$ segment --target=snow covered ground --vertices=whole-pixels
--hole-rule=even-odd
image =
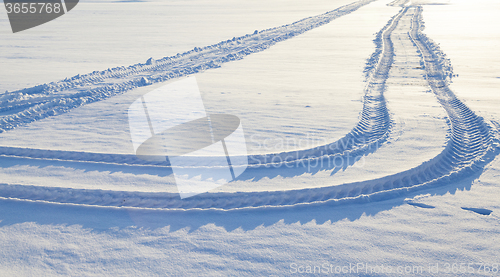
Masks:
[[[54,21],[18,34],[11,35],[6,17],[0,17],[1,74],[0,85],[1,114],[0,155],[0,268],[2,275],[80,275],[256,276],[331,275],[374,276],[498,276],[500,245],[498,241],[500,181],[498,96],[500,57],[496,54],[500,40],[499,4],[492,0],[413,1],[400,6],[404,1],[362,1],[350,6],[351,1],[319,1],[307,5],[299,1],[252,1],[239,5],[222,0],[218,1],[96,2],[84,1],[72,12]],[[208,112],[234,114],[241,118],[247,138],[250,167],[235,181],[207,193],[180,201],[170,167],[165,164],[144,163],[134,157],[128,129],[127,108],[135,99],[157,87],[192,73],[196,77]],[[157,84],[141,86],[139,80],[143,75]],[[296,157],[291,163],[276,163],[276,158]],[[152,67],[144,64],[149,56],[159,60]],[[49,84],[29,90],[20,90],[44,83]],[[334,160],[342,164],[322,164]]]

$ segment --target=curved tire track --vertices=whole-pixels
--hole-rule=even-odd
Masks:
[[[480,170],[499,153],[498,141],[492,129],[455,96],[448,86],[447,80],[448,76],[445,60],[436,45],[420,32],[421,7],[404,7],[389,26],[395,26],[402,17],[411,17],[412,23],[407,39],[412,40],[422,55],[429,85],[439,102],[448,114],[450,122],[450,137],[444,151],[434,158],[412,169],[400,173],[374,180],[320,188],[269,192],[209,193],[201,194],[194,197],[182,200],[175,193],[151,193],[69,189],[14,185],[0,185],[0,196],[21,199],[38,200],[54,202],[106,206],[175,209],[185,210],[194,209],[219,209],[224,210],[254,208],[283,207],[305,205],[333,204],[374,201],[400,196],[414,190],[443,185],[470,175]],[[390,33],[394,28],[388,27],[382,38],[390,40]],[[390,67],[391,63],[383,63],[383,67]],[[392,42],[385,46],[392,47]]]
[[[302,167],[312,161],[320,159],[326,159],[335,161],[342,160],[342,164],[348,164],[352,161],[356,161],[360,157],[374,151],[388,139],[390,131],[391,122],[383,93],[390,66],[393,61],[394,50],[389,35],[395,27],[394,23],[402,14],[398,14],[390,20],[388,24],[378,33],[375,41],[377,48],[376,54],[372,56],[365,70],[367,74],[367,84],[364,91],[363,108],[360,115],[360,119],[356,126],[345,136],[337,141],[310,149],[260,155],[254,155],[248,156],[248,167],[252,168],[289,166]],[[132,166],[143,166],[170,167],[168,160],[164,162],[153,162],[140,160],[134,155],[94,153],[70,151],[33,149],[12,147],[0,147],[0,155],[9,157],[28,158],[48,160],[69,161],[114,164]],[[242,166],[235,163],[234,167]]]

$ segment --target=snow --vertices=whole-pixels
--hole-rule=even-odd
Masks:
[[[364,276],[418,275],[429,276],[489,276],[498,274],[500,169],[498,154],[498,72],[499,4],[492,0],[468,1],[463,0],[407,2],[408,9],[385,5],[391,1],[375,1],[319,27],[281,41],[271,47],[196,74],[207,111],[239,115],[246,134],[250,153],[256,160],[302,153],[308,162],[324,158],[321,145],[334,142],[353,132],[356,138],[368,138],[340,153],[333,151],[329,154],[350,162],[340,168],[253,164],[239,179],[206,194],[180,201],[170,169],[163,163],[141,162],[134,157],[125,114],[132,101],[165,83],[136,87],[58,114],[34,121],[1,133],[0,183],[0,272],[4,275],[147,275],[190,276],[196,275],[265,276],[321,275],[339,269],[343,275]],[[198,47],[192,53],[202,54],[205,46],[316,15],[349,3],[320,1],[311,6],[298,2],[250,2],[238,7],[222,0],[209,7],[219,15],[208,19],[207,4],[178,2],[82,2],[66,16],[27,32],[25,36],[11,37],[4,17],[0,18],[2,48],[2,88],[10,91],[60,80],[81,73],[76,82],[91,71],[145,62],[152,56],[156,66],[161,58]],[[50,35],[60,28],[71,21],[76,26],[91,12],[97,19],[79,38],[75,35],[60,47],[67,56],[57,59],[51,46],[62,43],[64,35]],[[16,109],[29,109],[32,95],[4,93],[1,106],[3,118],[14,112],[8,106],[20,104]],[[173,45],[162,48],[166,40],[152,32],[159,22],[183,27],[171,32]],[[106,12],[115,18],[94,42],[84,39],[106,21],[98,16]],[[141,38],[126,45],[123,30],[110,34],[122,25]],[[17,46],[40,46],[24,62]],[[412,5],[422,3],[423,35],[416,32],[419,10]],[[153,5],[158,11],[167,5],[174,18],[150,12]],[[105,81],[114,85],[129,79],[118,75]],[[126,15],[146,19],[136,25],[126,22]],[[445,58],[450,59],[454,76],[451,80],[444,75],[451,71]],[[352,163],[345,157],[349,152],[360,158]],[[138,77],[154,81],[148,70]],[[189,19],[178,15],[192,7]],[[201,31],[197,36],[185,36],[186,31]],[[100,39],[110,44],[108,48],[97,45]],[[271,147],[258,147],[267,138]],[[366,61],[369,72],[366,80],[363,71]],[[275,146],[280,139],[292,143]],[[69,92],[56,92],[54,99]],[[225,24],[229,20],[237,20],[239,24]],[[75,54],[84,49],[89,55]],[[293,143],[302,139],[307,145]],[[42,70],[45,62],[50,70]]]
[[[13,37],[3,4],[1,8],[0,21],[1,47],[9,50],[0,52],[2,63],[2,82],[0,82],[0,92],[9,91],[59,80],[79,74],[143,62],[151,57],[155,59],[175,55],[197,47],[209,45],[221,41],[273,27],[294,22],[303,18],[319,14],[353,2],[349,0],[317,1],[305,6],[298,0],[287,1],[285,6],[283,1],[247,1],[240,3],[228,0],[220,0],[208,3],[202,0],[125,2],[100,1],[81,1],[69,14]],[[17,78],[20,72],[24,72],[29,67],[30,78]]]

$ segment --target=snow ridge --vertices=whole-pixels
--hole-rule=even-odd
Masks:
[[[156,60],[150,59],[144,64],[137,64],[126,67],[117,67],[103,71],[95,71],[88,74],[75,76],[64,80],[6,93],[0,95],[1,112],[9,112],[8,114],[0,117],[0,133],[37,120],[67,112],[80,106],[102,100],[135,88],[184,76],[204,71],[211,68],[218,68],[224,63],[241,59],[248,55],[265,50],[277,43],[291,38],[328,23],[337,18],[350,13],[375,0],[360,0],[323,14],[303,19],[293,23],[234,38],[201,48],[197,47],[185,53]]]

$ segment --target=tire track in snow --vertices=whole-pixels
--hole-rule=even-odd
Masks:
[[[201,48],[197,47],[187,52],[158,60],[149,59],[145,64],[137,64],[126,67],[118,67],[102,71],[96,71],[83,75],[78,75],[61,81],[44,84],[0,95],[0,108],[14,112],[0,117],[0,133],[13,129],[20,125],[27,124],[51,116],[67,112],[75,108],[120,94],[135,88],[176,78],[204,71],[211,68],[218,68],[224,63],[239,60],[250,54],[265,50],[277,43],[291,38],[328,23],[337,18],[350,13],[375,0],[360,0],[323,14],[303,19],[293,23],[257,32]]]
[[[195,209],[217,209],[224,210],[254,208],[285,207],[307,205],[335,204],[376,201],[400,196],[412,191],[446,184],[470,175],[480,170],[498,154],[500,148],[494,132],[486,123],[459,100],[448,87],[449,72],[446,61],[436,44],[420,32],[422,7],[404,7],[389,25],[395,27],[402,16],[411,17],[412,22],[407,39],[411,40],[422,55],[429,85],[439,102],[448,114],[450,122],[450,136],[445,150],[434,158],[412,169],[378,179],[336,186],[308,189],[266,192],[206,193],[182,200],[174,193],[151,193],[72,189],[0,184],[0,196],[21,199],[90,205],[147,208],[178,209],[182,210]],[[390,33],[394,28],[388,27],[383,37],[390,40]],[[391,63],[382,65],[388,69]]]
[[[278,166],[283,165],[287,166],[302,161],[308,161],[320,159],[335,160],[338,158],[343,159],[350,157],[355,159],[366,154],[376,150],[383,143],[388,139],[391,127],[391,121],[383,93],[385,89],[390,67],[393,62],[394,51],[392,42],[390,39],[390,33],[395,29],[396,23],[402,15],[401,13],[393,17],[389,22],[377,35],[375,42],[378,50],[370,58],[365,70],[367,80],[367,84],[364,90],[363,108],[360,114],[360,119],[356,126],[345,136],[337,141],[332,143],[304,150],[293,151],[263,155],[255,155],[249,156],[249,165],[266,166]],[[288,159],[291,157],[298,157],[295,159]]]
[[[402,14],[398,14],[379,32],[375,41],[379,50],[371,58],[365,70],[367,74],[367,84],[365,88],[363,106],[358,124],[347,135],[335,142],[309,149],[261,155],[254,155],[248,156],[248,167],[253,168],[286,166],[291,167],[304,167],[314,161],[326,159],[328,163],[342,161],[342,165],[354,162],[362,156],[374,151],[389,138],[391,123],[383,94],[390,66],[393,61],[393,46],[388,35],[396,25],[392,23]],[[47,150],[11,147],[0,147],[0,155],[13,157],[49,160],[70,161],[140,166],[170,167],[169,162],[151,162],[138,159],[135,155],[109,154],[69,151]],[[234,163],[233,167],[239,167],[243,166]]]
[[[387,25],[378,33],[376,41],[378,51],[371,57],[367,72],[368,81],[365,90],[364,103],[359,122],[355,128],[343,138],[336,142],[307,150],[265,155],[255,155],[249,157],[250,166],[260,167],[274,164],[277,157],[288,163],[294,163],[300,160],[317,159],[319,155],[325,158],[341,156],[352,154],[362,155],[387,139],[390,126],[390,119],[383,94],[390,67],[393,62],[394,49],[390,39],[390,35],[403,13],[399,13],[391,19]],[[154,163],[140,160],[133,155],[121,155],[30,149],[7,147],[0,147],[0,153],[5,156],[26,157],[38,159],[70,160],[75,161],[116,163],[161,166],[169,166],[168,162],[162,163]],[[51,201],[66,203],[75,203],[76,198],[61,195],[67,190],[74,196],[82,193],[88,195],[82,199],[94,199],[91,195],[96,193],[101,195],[100,191],[66,189],[62,188],[49,188],[32,186],[0,185],[0,196],[36,200],[47,200],[43,197],[51,195]],[[137,206],[137,196],[143,193],[115,192],[103,192],[106,196],[96,196],[108,200],[104,202],[86,202],[77,204],[95,204],[109,206]],[[164,193],[151,195],[143,198],[149,199],[147,207],[166,207],[165,202],[169,203],[167,208],[185,208],[189,208],[206,206],[181,202],[178,194]],[[291,161],[287,161],[287,157],[296,155],[301,158]],[[204,201],[210,205],[215,203]],[[57,193],[61,197],[54,197]],[[223,203],[214,205],[219,206]]]

